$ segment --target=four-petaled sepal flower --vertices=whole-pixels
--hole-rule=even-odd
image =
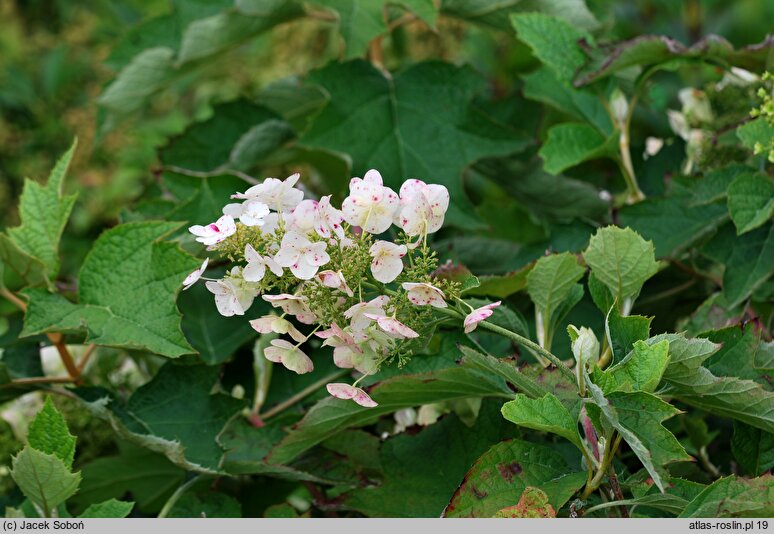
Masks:
[[[402,284],[402,287],[408,291],[408,297],[411,302],[418,306],[428,305],[439,308],[444,308],[448,306],[446,302],[444,293],[438,288],[428,283],[415,283],[407,282]]]
[[[465,317],[463,324],[465,333],[469,333],[475,330],[480,322],[482,322],[493,314],[493,309],[501,305],[501,301],[495,302],[475,309]]]
[[[271,341],[271,346],[264,349],[264,355],[268,360],[276,363],[280,363],[286,368],[299,374],[304,374],[313,371],[313,362],[308,356],[295,345],[285,340],[280,339]]]
[[[283,275],[283,268],[276,263],[276,261],[268,256],[262,256],[248,243],[245,248],[245,258],[249,264],[243,269],[243,276],[246,281],[253,282],[258,282],[262,280],[268,267],[272,273],[279,277]]]
[[[274,259],[278,265],[289,268],[296,277],[302,280],[309,280],[317,273],[319,266],[325,265],[330,261],[330,257],[326,251],[326,242],[312,242],[305,236],[293,231],[288,231],[283,237],[280,248]]]
[[[379,240],[375,242],[370,248],[369,252],[373,259],[371,263],[371,270],[372,274],[377,281],[384,283],[389,283],[395,280],[399,276],[403,269],[403,263],[402,258],[407,254],[407,247],[404,245],[399,245],[386,241]]]
[[[381,175],[378,171],[372,169],[367,172],[363,178],[353,178],[350,182],[350,194],[344,201],[342,205],[343,218],[351,225],[360,227],[367,232],[377,234],[384,232],[391,226],[396,211],[399,205],[399,196],[391,189],[384,186]]]
[[[352,400],[361,406],[369,408],[379,406],[364,390],[348,384],[342,383],[331,383],[326,386],[329,393],[336,398],[346,400]]]
[[[209,258],[206,258],[200,267],[192,272],[184,279],[183,284],[183,290],[186,290],[193,286],[201,277],[208,266]]]
[[[236,233],[237,228],[234,219],[229,215],[224,215],[215,222],[204,226],[198,225],[194,225],[189,228],[189,232],[196,236],[196,241],[208,246],[214,245],[223,241],[230,236]]]
[[[281,317],[274,315],[268,315],[250,321],[250,325],[258,332],[264,334],[274,333],[281,334],[288,334],[297,342],[302,343],[308,338],[302,333],[289,321]]]

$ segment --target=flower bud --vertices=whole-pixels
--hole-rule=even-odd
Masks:
[[[620,90],[616,89],[611,95],[610,102],[610,106],[613,117],[615,121],[619,126],[625,124],[629,106],[625,95]]]
[[[570,325],[568,331],[571,341],[571,349],[579,367],[586,367],[593,366],[599,360],[600,352],[600,344],[595,334],[590,328],[582,327],[579,329],[574,326]]]

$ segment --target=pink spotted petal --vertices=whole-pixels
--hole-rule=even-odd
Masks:
[[[344,383],[331,383],[326,386],[327,390],[333,397],[345,400],[352,400],[361,406],[370,408],[379,405],[363,390]]]
[[[490,317],[493,313],[493,309],[501,305],[501,301],[497,301],[497,302],[486,305],[476,309],[466,316],[464,320],[464,329],[465,333],[469,333],[476,329],[479,323]]]

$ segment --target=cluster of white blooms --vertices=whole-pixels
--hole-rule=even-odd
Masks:
[[[339,368],[355,370],[361,376],[354,384],[332,383],[326,388],[335,398],[350,399],[365,407],[377,405],[363,389],[356,387],[360,379],[376,372],[381,364],[410,350],[404,346],[420,340],[420,332],[432,322],[433,308],[447,308],[447,300],[459,298],[456,284],[432,277],[438,261],[427,246],[427,235],[440,229],[450,201],[445,186],[428,184],[416,179],[406,180],[398,193],[385,186],[379,172],[370,169],[363,178],[352,178],[341,211],[333,206],[329,195],[318,200],[304,199],[304,193],[295,187],[300,177],[297,173],[284,180],[270,178],[231,197],[239,201],[224,206],[222,218],[205,226],[196,225],[189,228],[198,241],[235,263],[221,280],[207,279],[206,287],[214,296],[218,311],[225,316],[244,315],[259,296],[278,311],[249,321],[259,334],[275,333],[291,339],[273,339],[264,352],[266,358],[300,374],[313,371],[313,361],[300,347],[314,335],[322,340],[322,346],[331,347],[333,360]],[[495,304],[472,312],[465,322],[466,332],[490,315]],[[184,282],[185,290],[201,278],[208,265],[208,261],[188,276]],[[394,225],[394,240],[379,239]],[[307,335],[298,328],[308,324],[311,330]]]

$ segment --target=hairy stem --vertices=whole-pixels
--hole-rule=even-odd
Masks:
[[[157,517],[160,518],[166,518],[174,506],[181,496],[197,482],[200,480],[201,475],[195,475],[180,486],[175,491],[168,499]]]

